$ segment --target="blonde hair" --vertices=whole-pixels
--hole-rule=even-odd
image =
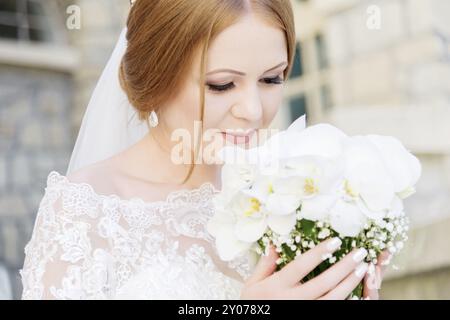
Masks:
[[[206,65],[206,55],[209,45],[219,33],[236,22],[239,18],[248,13],[255,13],[269,23],[281,29],[285,32],[288,54],[288,66],[285,71],[285,80],[290,76],[295,54],[295,45],[296,39],[293,13],[290,0],[136,0],[131,8],[127,20],[127,32],[126,36],[128,43],[126,51],[122,59],[119,71],[120,82],[130,102],[137,111],[140,120],[147,121],[152,110],[158,113],[156,107],[171,99],[173,94],[180,91],[198,49],[201,49],[200,83],[204,83],[204,77]],[[200,97],[200,120],[203,126],[205,86],[201,86]],[[195,165],[193,160],[188,174],[182,183],[186,182],[191,175]],[[192,151],[190,159],[195,159]],[[198,144],[195,148],[197,155],[198,149]]]

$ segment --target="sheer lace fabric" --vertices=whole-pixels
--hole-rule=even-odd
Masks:
[[[238,299],[243,282],[249,276],[252,263],[245,257],[226,263],[220,260],[215,250],[213,239],[206,230],[206,223],[213,214],[211,198],[217,191],[211,183],[204,183],[198,189],[173,191],[164,201],[146,202],[138,198],[126,200],[114,195],[99,195],[86,183],[74,183],[53,170],[48,176],[46,189],[38,211],[32,237],[25,249],[25,262],[21,272],[23,287],[22,299]]]

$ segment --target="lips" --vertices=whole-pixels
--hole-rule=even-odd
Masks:
[[[251,138],[255,132],[257,130],[251,129],[245,131],[241,130],[228,130],[225,132],[221,132],[222,135],[226,140],[231,142],[235,144],[244,144],[242,143],[248,144]]]

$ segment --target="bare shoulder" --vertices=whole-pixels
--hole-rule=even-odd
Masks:
[[[116,177],[118,173],[118,170],[116,166],[116,157],[112,157],[81,168],[74,171],[67,175],[68,180],[73,183],[86,183],[92,186],[98,193],[105,194],[112,193],[116,191],[114,186]]]
[[[98,195],[116,195],[123,199],[139,198],[147,202],[165,199],[166,195],[172,191],[177,186],[170,183],[160,182],[149,179],[149,175],[144,175],[150,164],[143,157],[141,152],[134,146],[123,151],[109,158],[76,170],[67,175],[67,179],[73,183],[88,183]]]

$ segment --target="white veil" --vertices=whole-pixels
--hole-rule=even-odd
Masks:
[[[119,66],[127,45],[126,36],[127,29],[124,28],[119,37],[118,41],[106,66],[94,90],[84,115],[66,174],[85,166],[107,158],[125,149],[139,140],[149,131],[146,122],[138,119],[136,110],[132,107],[119,83]]]

